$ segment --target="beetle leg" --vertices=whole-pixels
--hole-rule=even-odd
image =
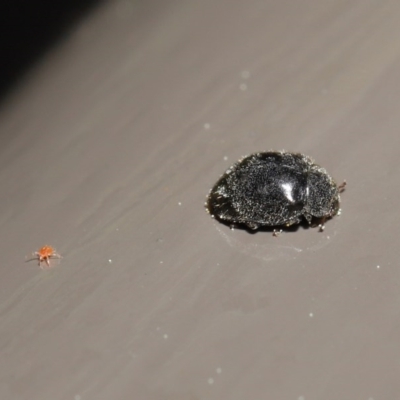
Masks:
[[[277,237],[281,235],[282,231],[282,229],[279,230],[275,229],[274,228],[272,235],[275,237]]]
[[[303,213],[304,217],[308,223],[310,226],[312,222],[312,215],[308,213],[304,213],[304,215]],[[299,224],[300,220],[300,218],[298,222]]]
[[[250,229],[254,230],[258,229],[260,225],[254,222],[247,222],[246,224]]]
[[[326,217],[323,217],[321,220],[321,222],[318,226],[320,232],[323,232],[325,228],[325,225]]]
[[[342,183],[342,184],[339,185],[338,188],[339,193],[342,193],[344,191],[347,184],[346,180],[345,179]]]

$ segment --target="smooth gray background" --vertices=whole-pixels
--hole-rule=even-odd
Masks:
[[[211,1],[196,2],[151,0],[146,2],[110,1],[94,10],[34,67],[3,103],[0,112],[1,257],[0,324],[0,398],[7,400],[88,399],[210,400],[395,400],[400,393],[399,186],[400,137],[400,4],[397,0]],[[231,229],[211,219],[204,211],[205,196],[220,174],[241,156],[268,149],[298,151],[310,155],[340,182],[345,178],[349,184],[342,198],[342,215],[327,222],[325,232],[301,227],[274,239],[269,231],[253,233]],[[24,258],[45,244],[55,246],[64,258],[45,271]]]

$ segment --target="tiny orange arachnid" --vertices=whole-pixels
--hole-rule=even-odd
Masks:
[[[50,259],[53,258],[60,259],[62,258],[56,251],[52,246],[46,245],[45,245],[36,252],[32,253],[38,261],[38,265],[42,268],[41,263],[45,262],[48,267],[50,267]]]

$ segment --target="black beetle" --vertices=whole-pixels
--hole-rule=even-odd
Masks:
[[[206,207],[211,216],[219,220],[233,224],[244,224],[249,228],[254,230],[262,226],[289,226],[300,223],[303,217],[310,225],[313,219],[319,219],[319,229],[323,232],[325,220],[339,213],[340,193],[344,190],[345,182],[339,187],[325,169],[316,164],[311,158],[303,154],[286,152],[274,152],[270,151],[252,154],[239,160],[223,174],[211,190],[207,198]]]

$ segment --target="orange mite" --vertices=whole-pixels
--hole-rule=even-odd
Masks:
[[[48,267],[50,267],[50,259],[52,258],[61,259],[62,257],[56,252],[54,248],[48,245],[45,245],[36,252],[32,253],[38,261],[38,265],[42,268],[41,263],[45,262]]]

